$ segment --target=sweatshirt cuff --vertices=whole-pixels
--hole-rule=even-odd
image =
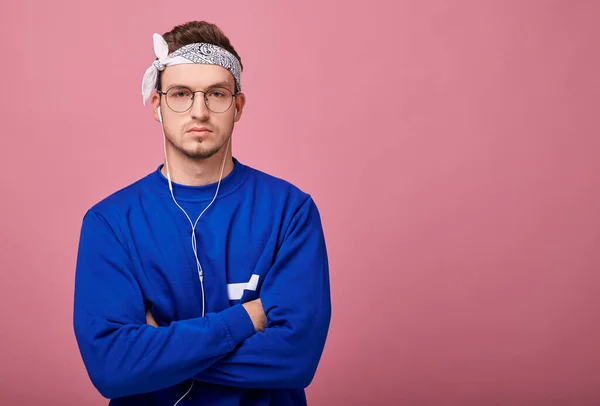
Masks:
[[[235,346],[251,336],[256,332],[250,316],[241,304],[237,304],[219,313],[222,322],[228,334],[232,346]]]

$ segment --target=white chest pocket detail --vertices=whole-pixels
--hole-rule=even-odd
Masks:
[[[228,296],[229,300],[240,300],[242,297],[245,290],[255,291],[258,285],[259,279],[259,274],[253,274],[248,282],[242,283],[232,283],[227,285]]]

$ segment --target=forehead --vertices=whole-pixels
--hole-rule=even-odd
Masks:
[[[174,84],[186,85],[195,89],[200,89],[208,87],[219,82],[226,82],[230,90],[233,90],[235,82],[232,74],[226,69],[218,65],[202,64],[180,64],[166,67],[162,73],[161,80],[163,90]]]

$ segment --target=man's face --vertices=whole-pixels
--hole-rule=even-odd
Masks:
[[[162,73],[161,82],[161,92],[168,92],[170,88],[172,97],[185,97],[191,91],[201,90],[226,100],[231,99],[231,106],[226,112],[216,113],[208,109],[205,103],[205,95],[199,92],[195,93],[193,104],[189,109],[183,112],[176,112],[171,109],[166,98],[171,96],[155,94],[152,99],[156,118],[158,119],[157,109],[160,105],[166,139],[171,145],[185,155],[193,159],[206,159],[217,153],[228,142],[233,130],[234,122],[239,121],[244,103],[244,95],[240,94],[233,98],[228,93],[220,90],[227,89],[232,95],[235,91],[235,84],[234,79],[230,72],[221,66],[202,64],[180,64],[167,67]],[[175,107],[175,102],[171,102],[170,106]],[[237,107],[238,113],[234,115]]]

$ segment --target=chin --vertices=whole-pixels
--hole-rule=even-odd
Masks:
[[[185,151],[184,153],[188,158],[195,159],[206,159],[211,157],[215,155],[216,151],[201,151],[196,150],[192,151]]]
[[[179,143],[173,145],[180,153],[191,159],[197,160],[208,159],[216,154],[225,147],[226,143],[221,144],[217,143],[215,139],[192,140],[188,139],[183,142]]]
[[[182,151],[187,157],[194,159],[205,159],[209,158],[213,156],[219,152],[220,148],[189,148]]]

